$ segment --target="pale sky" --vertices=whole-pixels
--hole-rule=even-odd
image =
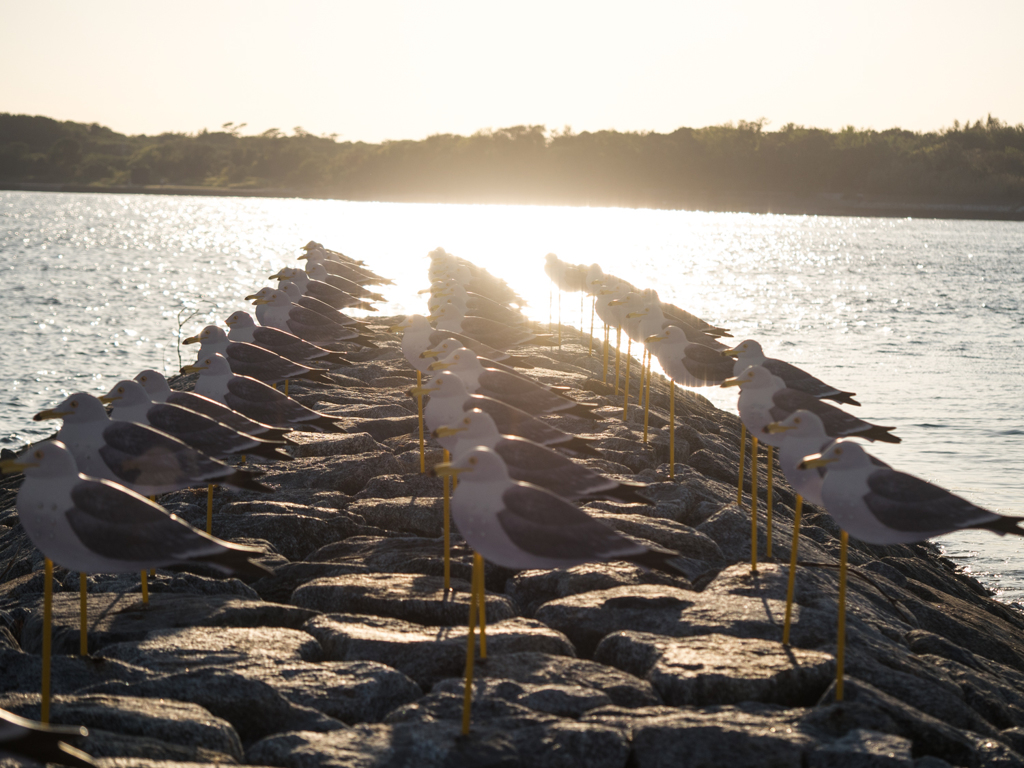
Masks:
[[[340,140],[420,139],[435,133],[470,134],[480,129],[532,124],[587,130],[659,131],[767,117],[771,131],[791,122],[813,127],[933,130],[992,114],[1013,124],[1024,123],[1024,0],[895,0],[849,3],[797,0],[729,0],[622,2],[449,1],[177,0],[168,3],[143,0],[0,0],[0,110],[104,125],[127,134],[218,130],[224,122],[247,123],[244,134],[300,126],[315,134],[338,134]]]

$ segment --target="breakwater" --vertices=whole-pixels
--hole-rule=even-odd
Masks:
[[[851,542],[845,701],[834,702],[838,530],[824,511],[805,506],[791,648],[780,643],[795,496],[776,470],[771,560],[767,559],[763,460],[760,480],[759,565],[751,573],[749,494],[735,504],[740,422],[699,395],[680,390],[676,395],[675,480],[668,480],[667,382],[654,378],[649,443],[642,442],[643,416],[634,402],[622,422],[622,402],[602,382],[599,356],[586,354],[590,342],[567,329],[562,350],[531,348],[532,374],[547,383],[570,386],[575,397],[603,403],[601,423],[558,416],[556,426],[596,439],[603,458],[582,461],[602,473],[648,484],[653,506],[591,501],[586,511],[626,535],[680,551],[684,576],[672,577],[620,563],[586,565],[564,571],[511,572],[487,566],[488,659],[477,667],[472,734],[459,738],[471,558],[456,536],[452,594],[442,591],[441,480],[419,473],[416,404],[406,393],[415,380],[383,318],[370,323],[386,339],[379,349],[349,354],[357,364],[332,372],[333,388],[292,382],[291,393],[303,403],[337,418],[350,435],[306,435],[289,465],[263,465],[269,497],[218,488],[214,498],[214,535],[263,547],[276,574],[251,582],[215,579],[200,570],[156,573],[148,610],[141,607],[137,577],[90,576],[89,658],[78,657],[78,575],[57,569],[52,721],[83,723],[93,731],[85,749],[117,766],[152,766],[154,761],[285,766],[344,765],[831,766],[835,765],[1024,766],[1024,615],[994,600],[928,545],[877,547]],[[0,495],[0,706],[30,716],[38,713],[43,562],[18,525],[13,496],[19,479],[9,478]],[[195,526],[205,524],[205,490],[185,490],[160,497],[161,504]],[[427,464],[439,462],[441,449],[431,448]]]

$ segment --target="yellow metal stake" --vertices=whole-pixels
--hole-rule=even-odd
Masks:
[[[592,303],[592,310],[590,330],[590,338],[588,352],[588,357],[592,357],[593,348],[593,344],[594,336],[593,338],[594,328],[594,320],[596,305],[596,296]]]
[[[425,439],[424,435],[423,394],[416,394],[418,410],[419,440],[419,448],[420,470],[421,474],[425,474]],[[417,369],[417,390],[422,389],[422,373]]]
[[[669,443],[669,475],[670,479],[674,479],[674,448],[675,444],[674,437],[675,407],[675,386],[674,379],[670,381],[670,420]]]
[[[774,447],[769,445],[767,448],[767,486],[766,509],[766,559],[772,559],[772,554],[773,501],[772,497],[773,487],[773,475]]]
[[[621,326],[617,326],[615,365],[615,377],[614,394],[619,395],[619,376],[621,351],[620,347],[621,343]]]
[[[646,445],[648,442],[649,411],[650,401],[650,394],[652,383],[651,364],[650,353],[648,352],[646,372],[646,390],[644,408],[644,435],[643,440]]]
[[[848,533],[844,530],[841,535],[840,570],[839,597],[837,652],[837,678],[835,698],[837,702],[843,700],[843,696],[845,648],[845,610],[847,575],[847,565]]]
[[[50,678],[51,674],[52,606],[52,597],[53,563],[47,557],[44,561],[44,623],[42,641],[41,697],[41,707],[40,722],[49,723],[51,692]]]
[[[752,485],[751,496],[751,572],[757,572],[757,541],[758,537],[757,528],[757,513],[758,503],[757,492],[758,480],[758,439],[752,436],[751,447],[752,474],[751,485]]]
[[[443,482],[443,540],[444,556],[443,560],[444,588],[446,592],[450,590],[450,475],[445,475]],[[446,463],[450,461],[450,454],[448,450],[444,450],[443,458]]]
[[[608,371],[609,367],[609,346],[610,326],[605,323],[604,346],[603,383],[607,384]]]
[[[631,345],[631,337],[628,341],[627,348],[625,374],[624,396],[623,419],[624,423],[627,419],[629,399],[630,379]]]
[[[788,578],[787,597],[782,641],[784,645],[789,645],[792,610],[795,588],[795,580],[800,527],[802,514],[803,497],[797,493],[793,529],[793,535],[791,547],[790,569]]]
[[[475,644],[475,626],[477,622],[476,609],[477,604],[476,599],[476,561],[474,557],[473,574],[471,580],[471,594],[467,638],[467,648],[462,725],[462,735],[469,734],[472,700],[472,688],[474,668]]]
[[[474,573],[478,573],[477,580],[478,612],[480,635],[480,655],[482,661],[487,659],[486,613],[485,563],[479,554],[474,553]]]
[[[206,534],[212,534],[212,524],[213,502],[213,494],[215,486],[212,484],[208,485],[207,504],[207,511]]]
[[[745,467],[746,433],[746,429],[745,424],[741,423],[740,449],[739,456],[739,476],[737,494],[737,505],[742,510],[742,500],[743,482]]]
[[[141,570],[141,583],[142,601],[144,605],[149,605],[148,577],[147,570]]]
[[[87,628],[87,575],[84,573],[80,573],[80,655],[84,656],[88,655]]]

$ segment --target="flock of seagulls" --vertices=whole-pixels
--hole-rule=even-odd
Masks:
[[[52,562],[80,572],[141,573],[143,592],[150,568],[201,562],[228,574],[265,574],[256,550],[216,539],[209,531],[195,530],[157,504],[152,496],[188,487],[224,485],[258,491],[269,490],[241,466],[248,455],[287,462],[290,431],[344,432],[330,417],[307,408],[286,394],[290,379],[330,384],[327,368],[352,364],[343,349],[376,346],[367,325],[342,313],[343,308],[371,309],[384,297],[368,288],[392,283],[354,259],[310,241],[303,250],[304,269],[284,268],[271,278],[279,282],[250,294],[256,317],[238,311],[226,319],[227,331],[211,325],[184,342],[200,344],[197,361],[181,370],[198,375],[194,393],[173,392],[162,375],[150,369],[118,383],[102,399],[78,392],[34,418],[64,420],[56,437],[0,464],[0,470],[26,474],[17,499],[20,521],[52,571]],[[595,442],[559,428],[546,417],[574,417],[586,426],[613,416],[562,388],[532,379],[528,345],[561,343],[561,333],[537,333],[523,312],[525,302],[502,279],[439,248],[429,254],[427,315],[409,315],[391,330],[402,334],[401,350],[419,378],[410,393],[419,400],[421,471],[427,433],[445,449],[445,461],[433,467],[445,484],[445,579],[449,584],[449,516],[474,552],[463,729],[468,730],[476,627],[480,629],[480,654],[486,657],[484,559],[509,569],[562,568],[617,559],[676,574],[673,551],[632,541],[578,507],[577,502],[602,498],[649,505],[642,483],[619,482],[572,460],[601,454]],[[841,581],[845,579],[847,534],[875,544],[907,543],[969,527],[1022,535],[1016,519],[988,512],[932,484],[897,471],[873,457],[851,438],[899,443],[891,428],[864,421],[824,401],[857,406],[853,393],[831,386],[787,362],[766,357],[754,339],[729,347],[730,333],[598,267],[568,264],[549,253],[544,269],[559,292],[579,293],[592,299],[590,354],[594,353],[594,317],[603,323],[603,379],[613,397],[620,395],[620,370],[625,357],[622,415],[627,418],[632,344],[643,345],[638,405],[643,409],[646,442],[653,358],[670,378],[669,476],[674,476],[674,402],[676,385],[739,387],[738,409],[743,428],[737,498],[742,502],[747,430],[752,435],[752,568],[757,568],[757,441],[777,449],[783,473],[798,492],[784,642],[788,637],[802,499],[824,506],[842,528]],[[19,730],[0,721],[0,741]],[[839,634],[839,698],[841,694],[843,637]],[[48,718],[49,690],[44,681],[43,722]],[[44,602],[48,634],[50,577]]]

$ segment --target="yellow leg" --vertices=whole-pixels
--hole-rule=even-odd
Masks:
[[[652,384],[651,375],[651,359],[650,352],[648,351],[645,377],[646,379],[646,386],[644,408],[644,436],[643,438],[644,444],[648,444],[649,416],[650,392]]]
[[[835,701],[843,701],[843,695],[845,644],[845,608],[846,594],[848,535],[846,531],[841,531],[840,571],[839,596],[837,652],[836,664],[837,668],[837,679]]]
[[[450,588],[450,476],[445,476],[443,480],[443,546],[444,550],[443,561],[444,587],[446,593]],[[450,461],[450,454],[446,449],[443,454],[445,463]]]
[[[480,635],[480,657],[482,661],[487,659],[486,616],[486,595],[484,561],[479,554],[474,553],[474,572],[479,572],[476,585],[478,606],[478,612]]]
[[[615,375],[614,394],[619,395],[619,379],[620,365],[621,351],[620,347],[621,343],[621,326],[617,326],[617,330],[615,356]]]
[[[630,382],[631,345],[631,337],[628,341],[627,348],[625,372],[624,398],[623,419],[624,423],[627,418],[629,398]]]
[[[51,696],[50,686],[51,668],[52,611],[52,595],[53,563],[48,557],[44,561],[44,623],[42,641],[41,697],[41,707],[40,722],[49,723],[50,700]]]
[[[80,573],[80,655],[84,656],[88,656],[87,625],[87,575],[84,573]]]
[[[475,627],[477,622],[476,611],[476,562],[474,557],[474,573],[470,582],[474,587],[471,592],[467,640],[467,652],[465,672],[465,682],[462,727],[462,735],[469,734],[472,699],[472,687],[474,668],[475,642]]]
[[[593,347],[594,319],[596,306],[596,297],[592,304],[592,310],[590,330],[590,338],[588,352],[588,357],[592,357]]]
[[[272,383],[272,388],[276,390],[277,390],[277,385],[275,382],[273,385]]]
[[[773,488],[773,473],[774,451],[773,446],[767,446],[767,486],[766,509],[766,559],[772,559],[772,542],[773,508],[772,494]]]
[[[423,396],[419,393],[417,396],[419,436],[419,447],[420,469],[421,474],[425,474],[425,447],[424,426],[423,403]],[[422,373],[417,370],[417,389],[422,388]]]
[[[141,570],[141,584],[142,600],[144,605],[149,605],[148,577],[147,570]]]
[[[669,443],[669,475],[670,479],[674,479],[674,444],[675,446],[674,435],[675,407],[674,405],[675,395],[675,386],[674,379],[670,381],[670,420]]]
[[[742,500],[743,482],[745,467],[746,433],[746,425],[741,423],[740,449],[739,458],[739,476],[737,494],[737,505],[742,510]]]
[[[783,634],[783,644],[788,646],[790,634],[793,601],[795,589],[795,579],[798,554],[799,535],[802,512],[803,498],[798,494],[796,498],[796,507],[794,517],[790,564]]]
[[[751,495],[751,572],[757,572],[757,515],[758,501],[757,497],[758,469],[758,439],[752,436],[751,446],[752,478],[751,482],[752,486]]]
[[[561,307],[562,292],[559,288],[558,294],[558,345],[559,351],[561,351],[562,339]]]
[[[605,325],[604,346],[603,383],[607,384],[609,364],[609,348],[610,326]]]
[[[289,393],[289,386],[290,380],[286,379],[284,383],[284,394],[287,396]]]
[[[208,485],[207,506],[207,511],[206,534],[212,534],[213,497],[214,486],[213,484]]]

